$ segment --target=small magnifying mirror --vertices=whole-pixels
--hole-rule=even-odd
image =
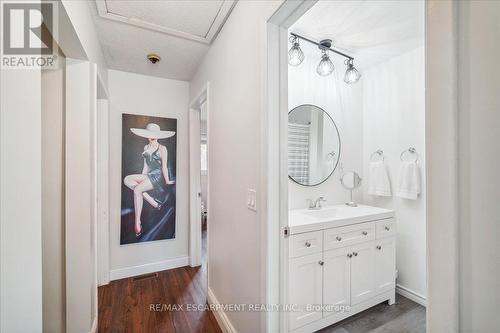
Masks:
[[[357,205],[353,200],[353,191],[361,186],[361,182],[362,180],[361,178],[356,172],[352,171],[348,171],[343,174],[340,179],[342,186],[346,189],[350,191],[350,202],[346,203],[346,205],[353,207],[357,207]]]

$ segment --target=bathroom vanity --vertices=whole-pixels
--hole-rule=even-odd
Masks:
[[[289,211],[288,248],[289,279],[288,296],[288,304],[298,307],[288,312],[289,318],[289,332],[313,332],[346,318],[386,300],[392,305],[395,300],[395,239],[396,225],[393,211],[364,205],[353,207],[342,205],[334,205],[315,210],[309,209],[293,210]]]

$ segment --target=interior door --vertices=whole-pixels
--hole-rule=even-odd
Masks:
[[[375,293],[374,264],[374,257],[375,247],[374,240],[370,242],[364,243],[351,247],[351,251],[352,255],[351,260],[351,306],[362,302],[372,297]]]
[[[395,250],[395,237],[390,237],[375,241],[375,284],[376,294],[391,290],[395,287],[395,263],[396,259]]]
[[[350,248],[342,248],[334,250],[326,251],[324,253],[323,280],[323,316],[327,316],[333,314],[339,305],[350,305],[350,282],[351,276],[350,262],[351,260],[348,255],[350,254]]]
[[[297,309],[293,309],[289,314],[289,329],[292,330],[322,318],[322,313],[321,309],[322,301],[322,267],[321,263],[322,257],[322,253],[319,253],[296,258],[290,260],[289,289],[289,305],[297,305]],[[314,304],[316,308],[306,308]]]

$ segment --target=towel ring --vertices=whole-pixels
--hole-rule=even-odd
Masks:
[[[377,155],[381,157],[383,162],[385,160],[385,156],[384,155],[383,150],[380,149],[374,152],[370,155],[370,161],[374,161],[373,158],[373,157]]]
[[[403,157],[405,153],[415,154],[415,158],[414,162],[417,162],[418,160],[418,153],[417,153],[415,148],[411,147],[406,150],[403,151],[400,155],[400,160],[403,161],[404,161]]]

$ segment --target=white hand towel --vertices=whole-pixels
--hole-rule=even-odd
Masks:
[[[418,166],[416,162],[412,161],[406,161],[402,162],[400,170],[399,179],[398,190],[396,194],[399,197],[407,199],[416,200],[421,191],[421,186],[420,171]]]
[[[370,162],[369,169],[369,183],[368,194],[376,196],[390,196],[392,195],[390,182],[388,174],[387,169],[383,161],[377,161],[373,162]]]

